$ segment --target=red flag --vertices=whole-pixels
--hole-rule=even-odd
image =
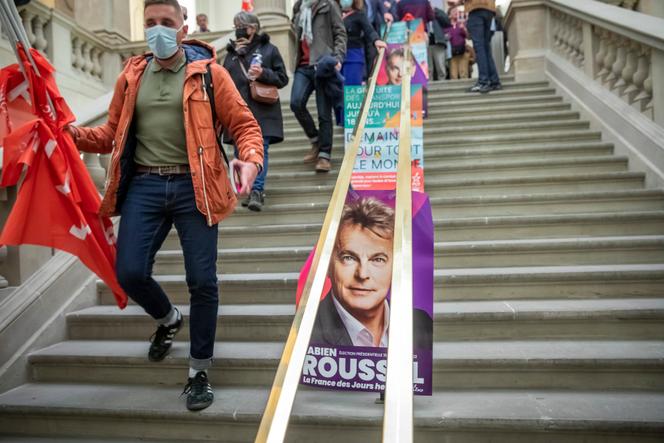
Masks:
[[[3,164],[0,186],[16,185],[24,170],[25,175],[13,208],[0,235],[0,245],[30,244],[56,248],[75,255],[110,287],[120,308],[127,305],[127,297],[117,281],[115,270],[115,239],[111,220],[98,214],[101,202],[100,196],[70,136],[63,128],[75,119],[59,92],[52,74],[54,69],[36,50],[30,50],[40,76],[32,68],[23,49],[18,47],[26,69],[27,82],[17,65],[6,66],[0,73],[0,136],[3,148]]]
[[[254,9],[253,0],[242,0],[242,9],[243,11],[252,12]]]

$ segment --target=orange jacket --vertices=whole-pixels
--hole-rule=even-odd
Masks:
[[[204,86],[204,75],[209,64],[211,71],[216,111],[222,127],[229,130],[237,144],[240,160],[263,164],[263,140],[260,128],[251,112],[237,90],[227,71],[216,63],[215,49],[202,42],[192,40],[183,42],[188,62],[186,66],[183,101],[186,143],[197,207],[206,217],[208,225],[214,225],[234,211],[237,200],[231,187],[226,168],[216,140],[209,99]],[[106,192],[100,209],[101,215],[118,215],[135,168],[134,157],[136,141],[131,125],[141,77],[152,53],[129,58],[117,80],[106,123],[94,128],[78,127],[74,138],[79,150],[94,153],[112,153],[106,181]]]

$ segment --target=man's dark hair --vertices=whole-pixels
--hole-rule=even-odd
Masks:
[[[392,59],[395,57],[399,57],[403,58],[405,56],[404,51],[405,50],[401,47],[398,48],[393,50],[388,54],[387,59],[387,63],[389,64],[393,64]]]
[[[376,235],[385,239],[391,239],[394,234],[394,210],[382,201],[372,197],[367,197],[356,200],[345,205],[341,216],[339,233],[344,226],[351,226],[356,225],[369,230]]]
[[[179,3],[177,0],[145,0],[144,3],[144,11],[148,6],[157,5],[169,5],[174,7],[179,14],[183,14]]]

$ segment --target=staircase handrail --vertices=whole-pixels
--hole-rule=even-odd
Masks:
[[[548,0],[544,2],[550,7],[594,25],[600,26],[622,36],[650,47],[664,51],[664,19],[657,17],[599,2],[580,2],[576,0]]]

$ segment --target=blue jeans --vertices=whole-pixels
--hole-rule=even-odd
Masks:
[[[494,85],[500,83],[496,67],[491,50],[491,41],[493,34],[491,31],[491,23],[495,15],[492,11],[482,9],[471,11],[468,17],[467,24],[467,28],[470,33],[476,55],[479,73],[478,83],[486,85]]]
[[[252,187],[252,191],[264,192],[265,182],[266,177],[268,170],[268,159],[269,139],[266,137],[264,137],[263,142],[264,151],[263,168],[260,174],[258,174],[256,178]],[[237,146],[234,146],[234,154],[235,158],[239,158]]]
[[[218,225],[208,226],[204,215],[199,212],[196,206],[192,180],[189,174],[166,175],[138,174],[133,177],[121,210],[121,218],[117,244],[116,272],[120,284],[129,296],[156,320],[163,320],[171,311],[172,305],[166,294],[152,276],[152,270],[156,254],[174,224],[179,236],[185,262],[186,280],[190,294],[190,345],[191,367],[200,370],[210,367],[214,348],[219,297],[216,270]]]
[[[317,87],[315,80],[315,70],[314,66],[300,66],[295,71],[293,84],[291,92],[291,102],[290,106],[296,118],[304,130],[306,134],[312,142],[318,142],[319,148],[319,158],[331,159],[331,154],[333,137],[332,128],[332,111],[333,105],[323,91]],[[318,131],[311,115],[307,109],[307,103],[314,90],[316,91],[316,102],[318,114],[319,126]]]

